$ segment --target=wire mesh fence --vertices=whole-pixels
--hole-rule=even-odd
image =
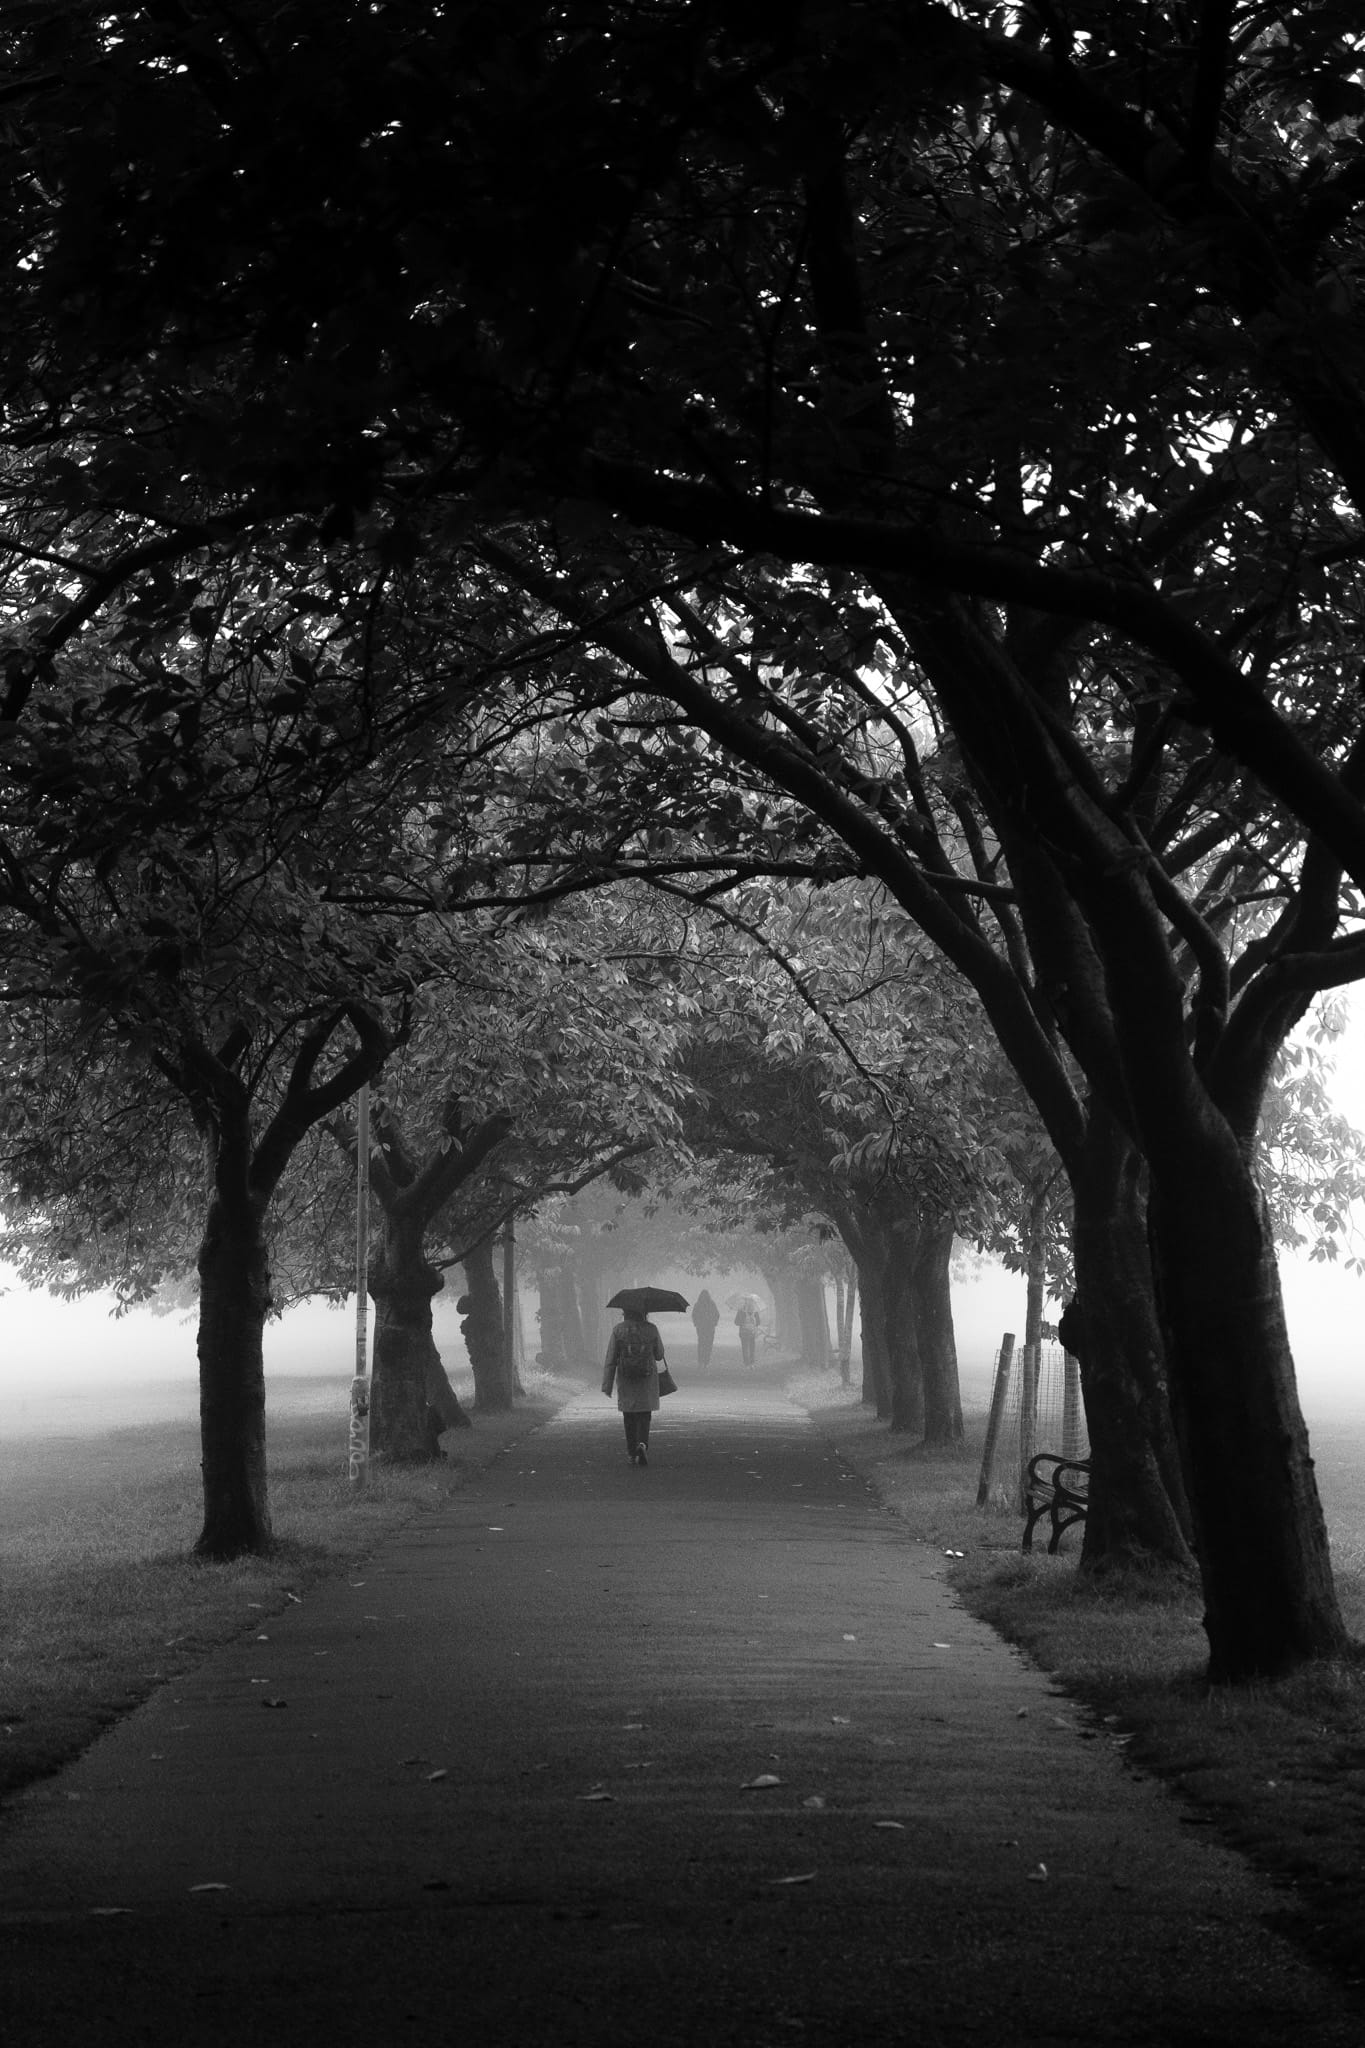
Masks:
[[[1071,1459],[1089,1456],[1089,1440],[1077,1361],[1056,1341],[1016,1348],[1013,1336],[1006,1336],[995,1356],[992,1401],[977,1497],[978,1506],[994,1503],[1022,1514],[1024,1477],[1029,1460],[1039,1451],[1052,1451]]]

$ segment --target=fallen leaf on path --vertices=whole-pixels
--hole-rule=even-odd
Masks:
[[[839,1715],[831,1715],[831,1722],[838,1725],[850,1725],[850,1717]]]
[[[843,1633],[842,1640],[846,1642],[855,1642],[857,1639],[856,1635],[849,1633]]]
[[[953,1646],[948,1642],[936,1642],[931,1645],[936,1649],[945,1650]]]
[[[1048,1880],[1049,1873],[1046,1865],[1040,1862],[1033,1871],[1028,1873],[1028,1881],[1041,1882]]]
[[[792,1886],[808,1884],[814,1882],[817,1872],[812,1871],[774,1879],[769,1881],[775,1885]]]
[[[209,1881],[193,1885],[189,1888],[190,1894],[226,1892],[231,1887],[225,1882]]]
[[[894,1820],[879,1820],[872,1823],[875,1828],[883,1830],[890,1830],[905,1831],[905,1824]]]
[[[129,1915],[132,1909],[121,1906],[99,1906],[89,1909],[91,1917],[109,1917]]]
[[[955,1549],[946,1549],[944,1555],[951,1558],[961,1559],[965,1557],[965,1552]]]
[[[440,1768],[426,1774],[425,1782],[432,1783],[446,1779],[449,1774],[447,1768]]]
[[[282,1709],[288,1706],[287,1700],[280,1697],[267,1697],[260,1702],[264,1709]]]
[[[823,1810],[826,1806],[826,1801],[822,1795],[813,1795],[802,1801],[803,1808],[814,1810]]]
[[[594,1790],[578,1796],[580,1802],[614,1802],[614,1795],[602,1790]]]
[[[740,1789],[750,1790],[761,1789],[769,1789],[781,1785],[782,1781],[777,1775],[770,1773],[762,1773],[743,1783]]]
[[[300,1597],[293,1593],[286,1591],[286,1599],[293,1604],[303,1604]]]

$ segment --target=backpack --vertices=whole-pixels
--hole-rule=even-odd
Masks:
[[[628,1319],[618,1329],[616,1336],[616,1364],[618,1373],[623,1380],[638,1383],[646,1378],[655,1361],[655,1333],[652,1327]]]

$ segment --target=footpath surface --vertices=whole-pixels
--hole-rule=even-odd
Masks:
[[[914,1542],[781,1396],[694,1380],[658,1417],[648,1471],[628,1466],[615,1411],[588,1395],[502,1455],[480,1482],[387,1542],[366,1567],[326,1585],[152,1697],[70,1768],[0,1810],[0,2031],[7,2048],[198,2044],[478,2042],[481,2048],[919,2044],[1142,2044],[1142,2048],[1360,2047],[1365,2018],[1275,1931],[1281,1900],[1159,1787],[1126,1768],[1120,1745],[951,1600],[937,1554]]]

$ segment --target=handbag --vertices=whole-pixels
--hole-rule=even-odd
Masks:
[[[672,1376],[666,1362],[661,1362],[658,1371],[658,1389],[660,1396],[672,1394],[678,1391],[677,1385]]]

